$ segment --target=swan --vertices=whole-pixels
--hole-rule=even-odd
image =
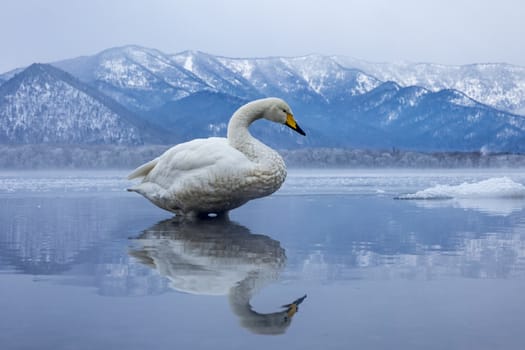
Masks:
[[[142,165],[129,174],[128,179],[143,178],[142,182],[128,189],[142,195],[159,207],[182,216],[206,216],[210,214],[222,214],[240,206],[252,199],[268,196],[280,188],[286,177],[286,167],[283,159],[278,153],[252,136],[247,128],[256,120],[263,119],[283,124],[304,136],[305,132],[298,125],[288,104],[280,98],[264,98],[247,103],[236,110],[229,121],[226,138],[214,137],[203,139],[197,139],[174,146],[158,157]]]

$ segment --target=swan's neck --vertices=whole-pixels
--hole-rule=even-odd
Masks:
[[[256,120],[261,119],[265,108],[259,104],[250,103],[237,110],[232,117],[228,125],[227,137],[230,145],[246,155],[251,160],[255,162],[261,162],[268,153],[274,153],[273,150],[252,136],[248,129],[251,124]]]

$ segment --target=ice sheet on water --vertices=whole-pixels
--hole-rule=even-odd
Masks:
[[[8,172],[0,174],[0,193],[18,193],[22,192],[39,193],[49,193],[82,192],[86,193],[95,192],[120,192],[124,193],[126,188],[131,184],[125,177],[125,172],[115,171],[81,172],[83,171],[58,171],[40,172],[36,171],[34,172],[26,172],[14,173]]]
[[[371,195],[392,196],[408,189],[414,189],[421,188],[428,184],[428,174],[424,174],[416,172],[391,170],[336,169],[310,169],[300,170],[294,169],[288,172],[288,176],[283,186],[277,193],[283,195],[299,195],[303,194],[308,195],[325,195],[336,194]]]
[[[510,199],[508,198],[453,198],[455,199],[443,200],[426,200],[412,201],[418,207],[429,209],[450,208],[460,208],[466,210],[474,210],[486,214],[494,216],[508,216],[514,213],[521,211],[525,208],[525,198]]]
[[[402,195],[395,198],[400,199],[412,199],[417,200],[440,199],[465,199],[488,198],[496,198],[501,199],[508,198],[521,199],[525,198],[525,186],[512,180],[508,177],[496,177],[472,183],[465,182],[458,185],[438,185],[410,194]]]

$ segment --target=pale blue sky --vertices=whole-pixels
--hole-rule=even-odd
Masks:
[[[110,47],[135,44],[158,49],[169,54],[190,49],[228,56],[241,57],[264,56],[293,56],[313,53],[346,55],[371,61],[421,61],[448,64],[462,64],[478,62],[506,62],[525,66],[525,26],[522,21],[525,14],[525,0],[434,0],[325,0],[319,1],[297,0],[227,0],[223,1],[181,0],[2,0],[0,4],[0,72],[37,62],[47,62],[84,55],[93,54]]]

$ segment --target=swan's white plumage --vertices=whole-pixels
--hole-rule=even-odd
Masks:
[[[130,174],[129,173],[128,177],[129,180],[146,176],[155,166],[157,163],[159,158],[157,158],[144,164],[136,169]]]
[[[157,158],[141,166],[131,173],[128,178],[144,177],[143,181],[130,189],[143,195],[159,207],[180,214],[195,214],[222,213],[237,207],[252,199],[268,195],[279,189],[286,176],[286,168],[283,160],[278,153],[251,136],[247,127],[255,120],[262,118],[284,123],[291,114],[290,107],[282,100],[275,98],[269,98],[252,102],[242,107],[233,114],[228,127],[228,138],[218,138],[196,139],[173,147]],[[293,120],[294,129],[304,134]]]

